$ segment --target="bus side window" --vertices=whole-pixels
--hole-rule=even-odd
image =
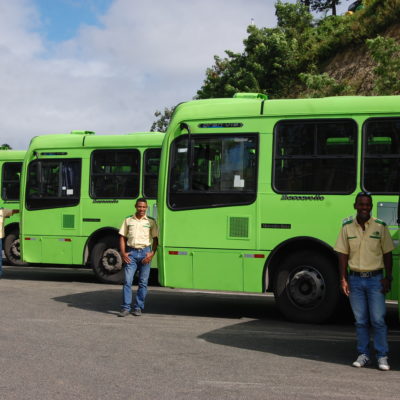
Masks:
[[[399,190],[400,168],[400,118],[373,118],[365,121],[363,132],[364,143],[363,160],[363,172],[362,185],[363,189],[373,193],[392,194],[397,194]]]
[[[1,196],[3,200],[19,200],[20,194],[20,178],[22,166],[22,162],[7,162],[3,164],[2,173],[2,181]]]
[[[140,171],[140,152],[136,149],[119,149],[117,150],[96,150],[92,151],[90,181],[90,196],[95,199],[100,198],[125,199],[138,197],[139,193]]]
[[[357,157],[357,124],[352,120],[299,120],[281,121],[276,125],[274,133],[275,139],[273,185],[276,192],[281,193],[306,193],[310,194],[335,193],[352,193],[356,185]]]

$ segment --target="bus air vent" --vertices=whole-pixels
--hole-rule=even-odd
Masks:
[[[248,238],[249,234],[249,218],[247,217],[229,217],[229,238],[235,239],[236,238]]]
[[[63,228],[75,228],[75,217],[74,215],[70,215],[64,214],[63,217]]]

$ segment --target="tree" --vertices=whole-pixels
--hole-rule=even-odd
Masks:
[[[165,107],[163,112],[161,112],[157,110],[154,114],[157,118],[157,120],[153,122],[152,127],[151,125],[150,131],[155,132],[153,131],[162,132],[166,132],[167,129],[171,119],[173,113],[176,107],[173,107],[169,108]]]
[[[309,2],[312,10],[314,11],[321,12],[325,12],[330,9],[332,10],[332,15],[337,15],[337,13],[336,6],[340,4],[342,0],[310,0]]]
[[[312,0],[300,0],[300,3],[304,5],[307,9],[309,11],[310,11],[310,7],[311,3]]]
[[[376,38],[367,40],[367,45],[371,55],[377,65],[373,70],[376,77],[374,84],[374,93],[378,95],[385,95],[400,94],[400,45],[394,38],[378,36]]]
[[[292,4],[278,1],[276,5],[276,14],[279,25],[275,28],[261,28],[251,25],[247,28],[248,36],[244,41],[244,53],[238,54],[227,50],[225,59],[215,55],[215,64],[206,70],[206,77],[202,87],[197,93],[197,98],[230,97],[237,92],[258,92],[268,94],[271,98],[292,96],[290,89],[291,83],[299,82],[298,74],[303,71],[309,72],[314,62],[307,57],[309,42],[308,38],[312,27],[313,17],[301,3]]]
[[[0,149],[3,150],[10,150],[13,148],[8,144],[2,144],[1,146],[0,144]]]

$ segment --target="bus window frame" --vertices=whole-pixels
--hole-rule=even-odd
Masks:
[[[121,148],[117,149],[101,148],[97,148],[92,151],[90,157],[89,180],[89,197],[94,200],[110,199],[117,200],[130,200],[138,198],[140,196],[140,192],[141,168],[141,161],[142,159],[140,150],[137,148]],[[92,186],[93,166],[95,154],[97,152],[118,152],[135,153],[137,156],[137,161],[139,169],[138,172],[134,173],[126,174],[134,176],[137,174],[138,182],[135,188],[136,190],[133,196],[108,196],[110,197],[102,196],[98,196],[93,194]],[[99,176],[107,174],[96,174]],[[111,175],[118,175],[116,174],[108,174]]]
[[[10,183],[18,183],[19,187],[20,186],[21,180],[21,175],[19,180],[18,181],[14,180],[5,180],[5,169],[11,164],[20,164],[20,175],[22,172],[23,162],[13,161],[7,161],[2,164],[1,179],[1,188],[0,195],[2,200],[5,201],[19,201],[20,199],[20,189],[18,198],[11,198],[4,196],[4,184],[5,182]]]
[[[399,189],[394,192],[389,192],[375,191],[367,190],[365,186],[365,169],[366,151],[368,142],[367,137],[367,125],[372,121],[383,121],[398,120],[400,123],[400,117],[372,117],[367,119],[363,122],[362,131],[362,143],[361,166],[361,174],[360,183],[362,190],[370,193],[376,195],[398,195],[400,188],[400,182],[399,185]],[[400,153],[399,156],[388,157],[386,158],[400,159]],[[378,158],[378,156],[374,157],[373,156],[370,158]]]
[[[232,207],[250,205],[256,202],[258,194],[259,165],[260,155],[260,132],[235,132],[221,133],[217,133],[183,134],[174,138],[169,145],[168,150],[168,173],[166,185],[167,196],[166,197],[168,209],[172,211],[181,211],[203,209],[213,208]],[[256,153],[255,180],[254,194],[252,200],[248,201],[225,204],[209,204],[205,205],[181,207],[175,208],[171,206],[170,188],[172,168],[172,157],[171,150],[175,142],[179,139],[185,138],[193,141],[194,138],[204,139],[211,137],[230,137],[235,138],[246,137],[255,139]],[[188,149],[191,149],[190,160],[187,161],[193,162],[192,161],[194,149],[193,142],[190,147],[188,140]],[[197,192],[191,192],[194,194]]]
[[[358,176],[357,175],[359,158],[358,156],[359,142],[358,123],[352,118],[347,118],[342,117],[338,118],[307,118],[283,119],[276,122],[273,129],[273,134],[272,155],[271,160],[272,164],[271,173],[271,185],[274,192],[278,194],[283,194],[320,195],[348,195],[354,193],[357,187]],[[354,156],[345,157],[349,159],[353,157],[355,170],[353,186],[352,190],[346,191],[286,191],[277,189],[276,184],[276,170],[275,165],[276,157],[277,135],[277,131],[279,124],[283,122],[295,124],[297,122],[315,124],[315,123],[330,122],[338,122],[342,121],[351,122],[354,126],[354,137],[356,141],[355,145]],[[301,156],[293,156],[293,159],[301,159]],[[344,157],[336,157],[339,159]],[[329,160],[329,157],[324,158]],[[309,155],[308,158],[312,158]]]

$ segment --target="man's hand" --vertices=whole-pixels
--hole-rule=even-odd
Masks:
[[[129,256],[129,253],[125,252],[121,252],[121,255],[124,262],[128,264],[128,262],[129,264],[131,260]]]
[[[350,291],[347,279],[343,278],[342,278],[340,282],[341,286],[342,292],[348,297],[350,293]]]
[[[381,280],[382,287],[381,292],[385,294],[389,292],[391,289],[391,280],[386,277]]]
[[[145,258],[142,261],[143,264],[147,264],[150,263],[154,255],[154,252],[152,251],[148,253],[147,253]]]

